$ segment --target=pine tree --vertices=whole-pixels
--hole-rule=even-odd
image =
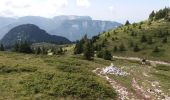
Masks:
[[[0,47],[0,51],[5,51],[3,44],[1,44]]]
[[[153,51],[154,52],[160,52],[160,48],[159,50],[158,46],[156,46]]]
[[[166,8],[159,10],[157,13],[156,11],[155,18],[157,20],[164,18],[166,21],[168,17],[169,19],[169,16],[170,8],[168,8],[164,7]]]
[[[103,58],[106,60],[111,60],[112,59],[112,55],[110,51],[106,50],[104,50],[103,54]]]
[[[141,43],[147,42],[147,39],[145,35],[142,35],[141,39]]]
[[[13,48],[14,53],[15,52],[19,52],[19,44],[20,43],[16,42]]]
[[[92,57],[94,57],[94,53],[93,46],[91,42],[91,41],[88,40],[88,42],[87,40],[84,46],[84,54],[83,52],[85,59],[90,60],[92,60]]]
[[[113,36],[112,41],[115,41],[115,38]]]
[[[130,40],[129,47],[134,47],[134,43],[135,42],[131,41]]]
[[[137,46],[139,45],[135,45],[133,51],[135,52],[139,52],[140,50],[141,49]]]
[[[149,20],[150,18],[152,21],[155,16],[155,12],[153,10],[152,12],[149,16]]]
[[[128,20],[127,20],[125,24],[126,26],[131,24],[130,23]]]
[[[108,31],[107,37],[110,37],[110,33]]]
[[[167,43],[168,41],[167,37],[166,36],[162,41],[162,43]]]
[[[131,24],[130,23],[128,20],[127,20],[125,24],[126,26]]]
[[[116,46],[114,46],[113,51],[116,52],[118,51],[118,47]]]
[[[83,50],[84,40],[80,40],[79,42],[78,40],[74,49],[74,54],[79,54],[83,53]]]
[[[60,55],[64,53],[63,49],[60,47],[57,53],[57,54],[61,54]]]
[[[30,46],[27,41],[22,42],[20,44],[20,48],[19,52],[24,53],[32,53],[32,50]]]
[[[122,51],[126,51],[126,49],[123,43],[119,46],[119,50]]]
[[[153,40],[151,36],[150,35],[147,41],[148,44],[152,44],[153,42]]]
[[[47,54],[47,51],[45,47],[42,47],[41,50],[41,54]]]
[[[135,34],[132,30],[131,35],[131,36],[135,36]]]
[[[32,53],[32,50],[30,44],[26,41],[22,42],[24,41],[19,41],[21,42],[17,42],[15,43],[13,51],[15,52],[26,53]]]
[[[87,35],[85,35],[79,42],[78,40],[74,49],[74,54],[79,54],[83,53],[84,49],[84,45],[86,41],[88,41]]]
[[[97,54],[98,59],[99,58],[103,58],[103,51],[98,51]]]

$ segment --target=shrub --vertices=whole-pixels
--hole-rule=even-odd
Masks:
[[[118,47],[116,46],[114,46],[113,51],[116,52],[118,51]]]
[[[155,68],[155,69],[160,70],[166,71],[170,71],[170,66],[164,65],[157,65]]]
[[[168,41],[167,37],[165,37],[164,39],[163,37],[162,43],[167,43]]]
[[[141,39],[141,43],[147,42],[147,39],[145,35],[142,35]]]
[[[111,60],[112,59],[112,55],[110,51],[106,50],[104,50],[103,54],[103,58],[106,60]]]
[[[153,51],[154,52],[160,52],[160,51],[159,47],[156,46]]]
[[[126,51],[126,49],[123,43],[119,46],[119,51]]]
[[[133,51],[135,52],[139,52],[140,50],[141,49],[137,46],[139,45],[135,45]]]
[[[99,58],[103,58],[103,51],[99,51],[98,53],[97,51],[97,57]]]

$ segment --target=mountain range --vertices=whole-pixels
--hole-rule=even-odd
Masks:
[[[112,29],[117,27],[121,25],[121,24],[117,22],[107,21],[93,20],[91,17],[87,16],[58,16],[51,18],[47,18],[36,16],[24,16],[26,17],[12,18],[4,17],[0,17],[0,28],[1,32],[0,33],[0,38],[1,38],[13,28],[19,25],[26,24],[33,24],[48,32],[49,34],[53,35],[57,35],[65,37],[72,41],[78,40],[87,33],[88,37],[91,37],[98,34],[98,33]]]
[[[16,42],[25,41],[29,42],[30,43],[39,43],[43,42],[50,43],[61,44],[65,44],[72,43],[69,40],[64,37],[53,35],[48,34],[45,30],[40,29],[38,26],[31,24],[25,24],[17,26],[12,29],[2,38],[1,42],[5,47],[9,47],[13,46]]]

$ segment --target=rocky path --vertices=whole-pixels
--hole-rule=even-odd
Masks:
[[[170,100],[170,97],[164,93],[163,92],[160,88],[159,82],[155,81],[153,82],[145,80],[146,81],[148,81],[146,82],[152,85],[148,88],[144,87],[139,85],[137,81],[139,80],[135,79],[135,76],[131,78],[134,78],[131,81],[131,86],[132,86],[134,91],[133,93],[127,89],[128,88],[123,86],[118,82],[114,80],[115,79],[109,77],[109,74],[113,75],[124,76],[124,74],[122,75],[123,74],[119,74],[117,73],[122,73],[122,71],[120,71],[120,69],[116,67],[112,67],[112,63],[111,66],[104,68],[97,68],[94,70],[92,71],[95,73],[99,76],[104,79],[108,82],[110,83],[110,84],[113,88],[118,94],[118,100]],[[129,73],[130,74],[125,74],[125,76],[131,74]],[[118,71],[115,71],[116,70]]]
[[[110,78],[109,77],[107,74],[103,74],[101,73],[101,69],[99,68],[96,69],[92,71],[97,74],[99,76],[103,78],[110,83],[110,84],[113,88],[118,94],[118,100],[141,100],[137,98],[136,98],[133,93],[128,91],[126,87],[121,86],[119,83],[114,80]]]
[[[125,57],[117,56],[113,56],[114,59],[129,60],[134,61],[142,61],[142,59],[141,58],[133,57]],[[158,61],[148,60],[146,61],[149,62],[153,64],[157,64],[166,65],[170,66],[170,63],[162,61]]]

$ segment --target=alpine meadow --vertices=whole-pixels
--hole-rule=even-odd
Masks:
[[[105,1],[99,0],[54,0],[1,0],[0,3],[0,100],[170,100],[170,0],[145,0],[139,1],[131,0],[123,1],[109,0]]]

